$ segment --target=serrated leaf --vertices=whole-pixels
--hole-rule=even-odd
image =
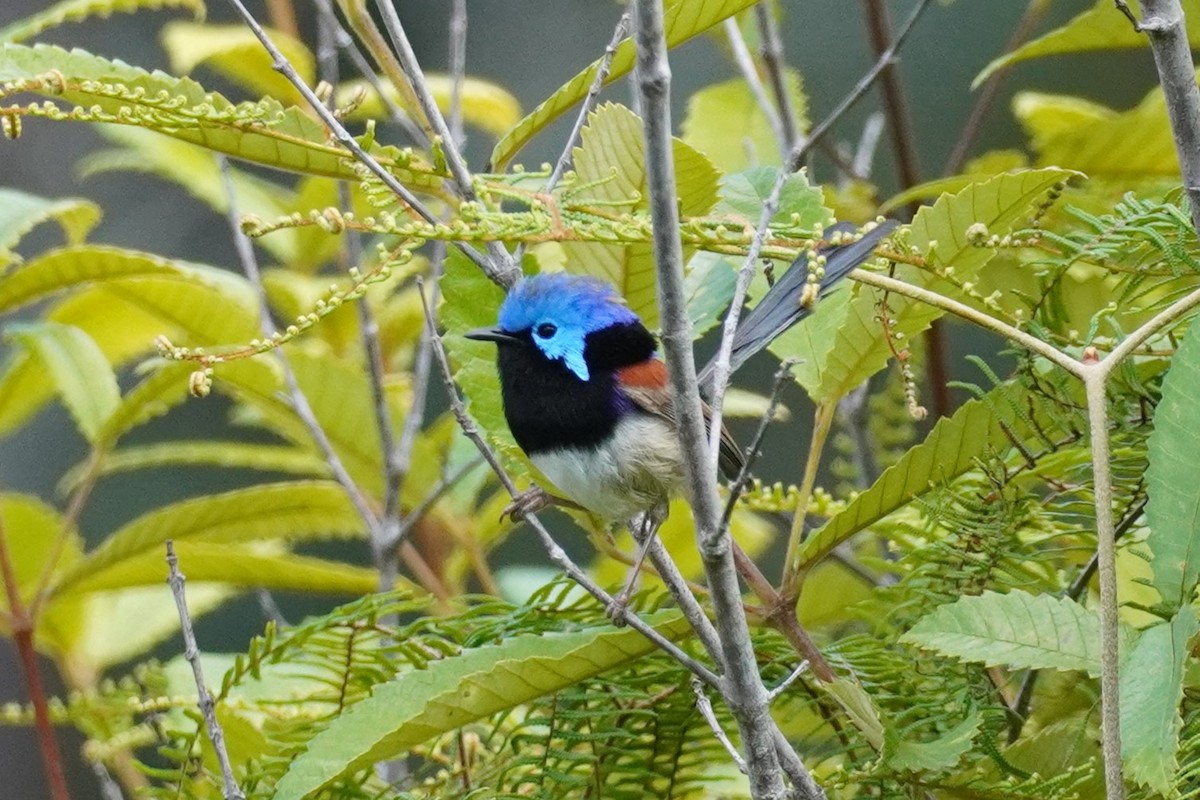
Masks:
[[[780,171],[773,167],[756,167],[740,173],[726,176],[722,179],[720,197],[717,213],[740,219],[748,226],[757,226],[765,202],[770,195]],[[806,169],[787,175],[779,200],[778,209],[772,220],[772,224],[785,224],[793,227],[822,230],[834,222],[832,211],[824,205],[824,196],[820,187],[813,186],[809,183]]]
[[[885,470],[872,486],[854,498],[844,510],[830,518],[803,542],[799,555],[801,567],[808,569],[853,535],[895,511],[935,486],[948,483],[976,465],[975,459],[988,449],[996,446],[1005,437],[997,411],[1003,404],[997,400],[997,393],[1006,390],[1002,387],[992,392],[992,403],[973,398],[957,409],[952,416],[940,419],[923,441],[908,450],[897,463]]]
[[[203,0],[64,0],[0,29],[0,42],[20,42],[65,23],[76,22],[95,17],[105,18],[114,13],[133,13],[138,11],[177,8],[191,11],[196,18],[202,17],[205,10]]]
[[[1014,97],[1013,108],[1018,120],[1027,131],[1037,152],[1037,163],[1077,169],[1095,178],[1111,177],[1127,180],[1141,178],[1177,178],[1179,173],[1178,160],[1167,116],[1165,99],[1161,88],[1154,88],[1137,106],[1125,111],[1115,110],[1079,98],[1024,92]]]
[[[1100,670],[1099,619],[1073,600],[1015,590],[1004,594],[988,591],[978,596],[968,596],[939,607],[922,618],[902,637],[900,641],[968,662],[1022,669],[1080,670],[1096,677]]]
[[[270,96],[289,105],[304,106],[304,98],[286,78],[272,67],[272,58],[251,30],[244,24],[207,24],[180,21],[169,23],[163,27],[161,35],[162,44],[170,59],[171,73],[182,75],[191,74],[198,66],[205,66],[248,92],[253,97]],[[316,64],[315,58],[302,41],[281,31],[268,28],[267,33],[307,85],[315,84]]]
[[[197,542],[179,542],[174,546],[190,587],[198,583],[207,582],[240,587],[261,587],[269,590],[364,595],[379,590],[379,571],[372,568],[359,567],[336,561],[292,554],[279,546],[216,544]],[[154,550],[132,557],[59,590],[57,596],[64,597],[138,586],[158,586],[165,580],[166,569],[164,553]]]
[[[861,685],[851,678],[837,677],[832,682],[819,684],[821,689],[835,699],[845,712],[857,729],[874,749],[879,750],[883,747],[885,738],[885,727],[879,711],[871,697]]]
[[[376,686],[371,696],[351,706],[309,742],[306,751],[295,758],[276,788],[276,800],[301,800],[341,775],[404,752],[429,739],[632,662],[652,653],[656,647],[638,632],[604,627],[566,633],[516,635],[497,644],[465,649],[457,655],[431,661],[426,668],[407,672],[388,682]],[[670,639],[682,636],[691,629],[677,612],[662,612],[646,620]]]
[[[587,95],[600,64],[598,59],[557,90],[517,124],[494,148],[490,162],[494,170],[503,170],[516,153],[531,139]],[[678,0],[664,9],[664,31],[667,47],[673,47],[709,29],[754,4],[757,0],[710,0],[699,4],[685,0]],[[620,43],[613,56],[605,86],[627,74],[635,65],[635,50],[632,40],[627,38]]]
[[[1063,25],[990,62],[974,79],[972,88],[976,88],[998,70],[1021,62],[1053,55],[1126,49],[1143,49],[1147,47],[1146,34],[1134,29],[1127,18],[1115,9],[1112,0],[1097,0],[1093,7],[1079,14]],[[1193,48],[1200,47],[1200,22],[1193,13],[1185,16],[1188,36]],[[1135,14],[1140,16],[1139,3],[1135,0],[1129,0],[1129,5]]]
[[[120,392],[115,375],[103,352],[85,332],[76,327],[49,322],[10,324],[6,330],[6,337],[22,345],[48,373],[58,394],[82,433],[91,443],[96,441],[102,428],[120,403]]]
[[[729,305],[736,283],[736,269],[725,256],[707,251],[698,251],[690,260],[685,274],[684,285],[688,315],[695,336],[701,336],[717,324],[722,318],[722,313]]]
[[[137,518],[112,534],[74,569],[64,575],[58,585],[63,588],[147,552],[158,552],[167,540],[215,543],[286,539],[294,540],[339,537],[359,537],[365,534],[364,524],[339,484],[322,481],[295,481],[264,485],[191,499],[160,507]]]
[[[1148,464],[1146,475],[1149,499],[1146,512],[1150,530],[1145,545],[1151,555],[1152,583],[1166,605],[1174,610],[1191,602],[1200,574],[1200,496],[1196,489],[1200,481],[1200,419],[1195,400],[1200,392],[1200,330],[1192,328],[1185,335],[1163,380],[1162,398],[1155,412],[1155,426],[1147,444]]]
[[[816,402],[834,402],[884,367],[893,353],[877,319],[883,292],[857,284],[852,291],[837,292],[819,303],[811,318],[777,338],[768,348],[779,357],[801,359],[793,374]],[[995,251],[974,246],[966,237],[967,229],[976,222],[985,225],[991,233],[1005,234],[1055,186],[1079,174],[1068,170],[1050,168],[1001,174],[970,185],[954,195],[943,196],[931,206],[922,207],[911,224],[908,243],[939,266],[953,266],[957,280],[970,281],[992,257]],[[891,294],[887,303],[896,322],[889,329],[910,339],[923,331],[944,312],[918,302]],[[895,278],[951,296],[960,294],[954,285],[912,265],[896,264]]]
[[[579,183],[592,185],[576,199],[584,205],[593,200],[603,203],[641,198],[631,209],[648,209],[648,192],[646,184],[642,122],[626,107],[610,103],[597,107],[581,135],[581,145],[574,152],[574,163]],[[563,242],[567,271],[599,277],[614,285],[633,311],[653,330],[658,324],[655,263],[652,243],[608,244],[596,242]],[[703,155],[676,139],[673,144],[677,189],[681,214],[688,216],[703,216],[712,209],[718,198],[719,173]],[[684,259],[690,257],[690,250],[685,250]]]
[[[463,121],[497,137],[501,136],[520,120],[521,108],[518,99],[503,87],[477,77],[465,76],[461,86],[461,106]],[[382,119],[388,117],[388,110],[370,82],[365,79],[344,82],[337,88],[337,102],[345,105],[361,91],[367,92],[365,100],[345,117],[350,120]],[[449,113],[454,80],[444,73],[425,73],[426,84],[443,113]],[[404,98],[385,81],[381,84],[392,100],[400,109],[405,107]]]
[[[150,72],[77,49],[69,51],[47,45],[0,44],[0,99],[10,99],[26,93],[38,94],[75,109],[89,120],[141,126],[224,154],[274,168],[353,181],[359,180],[353,155],[330,140],[323,126],[299,107],[284,105],[271,98],[236,105],[217,93],[208,91],[191,79],[174,77],[158,71]],[[441,192],[442,177],[410,153],[391,147],[376,146],[371,153],[402,182],[418,191]]]
[[[1200,629],[1194,608],[1184,604],[1170,622],[1156,625],[1142,631],[1120,667],[1120,721],[1122,758],[1128,778],[1164,796],[1170,796],[1178,766],[1179,733],[1183,723],[1179,708],[1183,693],[1183,681],[1190,641]]]
[[[155,337],[164,333],[177,343],[189,346],[240,343],[260,335],[256,296],[246,280],[224,270],[172,262],[184,272],[165,270],[157,275],[148,274],[99,280],[55,304],[45,315],[45,320],[80,328],[94,340],[112,366],[122,366],[134,357],[153,351]],[[0,377],[0,434],[17,427],[48,402],[53,393],[44,368],[33,359],[17,353]],[[143,259],[162,262],[154,257],[114,248],[71,248],[81,259],[113,258],[133,269],[155,269]],[[37,291],[51,291],[57,287],[54,280],[84,281],[88,274],[109,270],[60,264],[49,270],[50,275]],[[121,319],[121,325],[112,325],[113,319]]]
[[[11,188],[0,187],[0,270],[8,264],[21,260],[12,250],[27,233],[41,223],[51,220],[59,222],[68,243],[75,244],[82,242],[101,217],[101,209],[93,202],[80,198],[46,199]],[[0,271],[0,290],[4,289],[4,273]],[[0,303],[6,294],[0,291]]]
[[[883,751],[883,762],[892,769],[899,771],[918,772],[942,770],[952,768],[971,747],[972,743],[982,724],[982,716],[976,711],[972,711],[963,721],[934,740],[920,742],[904,739],[900,732],[891,727],[886,727]]]
[[[169,467],[209,467],[229,470],[238,469],[294,474],[307,477],[329,477],[329,468],[325,461],[315,454],[302,451],[291,445],[252,444],[234,441],[198,441],[177,440],[125,448],[106,454],[97,473],[100,477],[136,470]],[[82,474],[83,464],[65,473],[59,485],[60,491],[67,492],[73,490]]]
[[[689,97],[686,114],[681,128],[684,141],[706,155],[725,173],[735,173],[753,167],[765,165],[779,166],[782,162],[780,142],[745,80],[737,78],[703,87]],[[798,117],[797,123],[800,134],[808,130],[807,103],[800,75],[789,68],[785,73],[788,94]]]

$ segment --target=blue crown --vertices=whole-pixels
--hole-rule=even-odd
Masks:
[[[586,333],[601,330],[611,325],[637,321],[637,315],[626,306],[610,284],[596,278],[560,273],[546,273],[525,278],[511,289],[499,311],[499,324],[502,329],[509,332],[523,331],[548,320],[561,327],[575,327]]]

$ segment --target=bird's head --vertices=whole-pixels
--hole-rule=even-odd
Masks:
[[[465,335],[471,339],[492,341],[502,348],[524,348],[550,361],[560,361],[580,380],[587,382],[596,363],[594,350],[605,345],[595,337],[608,331],[638,329],[643,333],[653,352],[653,339],[641,324],[636,314],[626,306],[610,285],[597,279],[562,273],[549,273],[525,278],[511,289],[500,308],[497,327],[472,330]]]

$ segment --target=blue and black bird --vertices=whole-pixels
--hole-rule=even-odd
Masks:
[[[513,287],[500,308],[497,327],[469,331],[468,338],[495,342],[498,346],[498,369],[505,417],[517,443],[566,499],[606,519],[624,523],[645,512],[661,523],[670,497],[682,492],[684,479],[683,459],[665,366],[657,353],[657,340],[607,283],[591,278],[559,273],[528,277]],[[779,335],[808,315],[811,305],[799,302],[809,271],[806,257],[799,258],[741,322],[734,341],[732,364],[734,369]],[[880,240],[895,226],[891,222],[877,226],[852,244],[820,250],[826,258],[821,294],[869,257]],[[743,463],[743,454],[725,429],[721,431],[720,466],[725,476],[736,477]],[[512,507],[517,512],[535,509],[551,498],[537,492]],[[700,374],[703,386],[711,365]]]

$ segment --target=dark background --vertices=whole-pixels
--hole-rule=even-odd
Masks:
[[[82,195],[100,202],[106,214],[91,239],[205,263],[236,266],[225,222],[176,187],[153,177],[107,173],[82,182],[73,170],[74,159],[104,142],[89,126],[29,120],[19,141],[0,141],[0,184],[49,197]],[[496,81],[516,94],[526,112],[602,52],[621,10],[615,3],[592,0],[478,0],[469,4],[467,72]],[[969,83],[980,68],[1001,51],[1026,4],[1017,0],[959,3],[931,6],[904,48],[900,67],[911,103],[924,177],[937,176],[974,100]],[[802,71],[814,121],[830,111],[871,64],[861,4],[847,0],[784,0],[784,41],[789,63]],[[1020,146],[1022,139],[1007,105],[1016,88],[1078,93],[1117,107],[1132,106],[1155,80],[1148,52],[1052,59],[1019,66],[1008,81],[975,149]],[[61,409],[51,408],[19,433],[0,441],[0,489],[33,493],[61,505],[53,487],[64,471],[83,457],[86,449]],[[127,478],[106,479],[80,522],[91,543],[146,508],[175,498],[229,487],[213,482],[237,480],[180,474],[142,472]],[[179,14],[145,13],[65,25],[38,40],[83,49],[148,68],[168,68],[157,38],[159,26]],[[0,728],[0,800],[45,797],[39,758],[30,730]],[[712,39],[702,37],[673,52],[675,124],[679,126],[687,96],[701,86],[736,75]],[[397,3],[424,68],[435,72],[446,67],[448,2]],[[201,648],[238,651],[263,623],[254,603],[242,600],[203,620],[199,630]],[[219,427],[226,409],[218,400],[187,405],[141,436],[160,438]],[[0,703],[27,700],[15,657],[7,640],[0,640]],[[94,778],[78,757],[79,736],[63,734],[75,800],[99,796]],[[531,166],[556,159],[572,116],[534,141],[520,156]],[[867,114],[880,106],[873,92],[839,125],[837,138],[855,141]],[[0,27],[46,6],[38,0],[4,0],[0,5]],[[885,133],[873,173],[886,190],[896,187]],[[1059,1],[1040,29],[1050,29],[1093,3]],[[493,141],[472,131],[467,152],[473,168],[482,168]],[[50,226],[45,226],[21,248],[28,253],[56,243]],[[209,21],[233,21],[233,14],[222,0],[209,0]],[[895,0],[888,5],[897,26],[912,6],[912,0]],[[952,364],[959,370],[962,355],[974,346],[955,334]],[[772,366],[768,363],[749,368],[750,383],[768,381]],[[313,16],[306,0],[296,0],[303,27],[311,33]],[[628,82],[609,88],[605,98],[628,103]],[[786,436],[805,435],[802,410]],[[210,75],[200,75],[210,89],[225,89]],[[165,658],[179,651],[172,641],[159,652]],[[798,391],[786,399],[793,408],[803,407]],[[260,3],[249,4],[260,20],[267,17]],[[289,608],[316,609],[331,603],[293,605]],[[526,560],[541,564],[537,552],[529,552]]]

